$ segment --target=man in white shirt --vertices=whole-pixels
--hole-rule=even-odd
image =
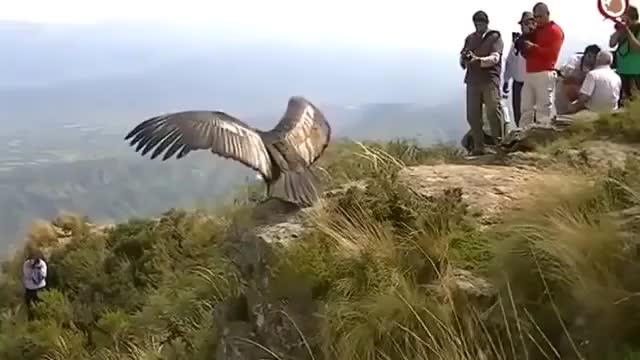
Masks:
[[[516,47],[516,38],[514,38],[510,51],[505,62],[505,68],[503,76],[503,92],[505,95],[509,93],[509,83],[512,79],[512,104],[515,123],[518,127],[521,114],[521,91],[524,83],[524,79],[526,72],[526,61],[522,54]],[[520,25],[522,34],[519,36],[529,33],[535,29],[535,20],[532,12],[526,11],[522,13],[521,19],[518,24]]]
[[[583,110],[587,110],[593,112],[611,112],[617,110],[621,86],[621,77],[610,67],[614,56],[608,51],[600,51],[596,57],[596,67],[588,73],[585,78],[580,89],[580,93],[578,99],[570,105],[573,113]]]
[[[23,285],[25,289],[25,300],[27,307],[28,315],[29,319],[32,319],[31,305],[39,300],[38,293],[46,287],[47,265],[41,255],[36,255],[27,259],[23,264]]]

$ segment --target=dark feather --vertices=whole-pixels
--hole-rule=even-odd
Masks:
[[[324,115],[318,108],[309,101],[302,97],[298,96],[290,97],[286,111],[280,121],[271,132],[279,136],[281,141],[285,142],[289,148],[293,149],[304,162],[305,166],[310,166],[321,156],[330,142],[331,134],[331,128]]]
[[[157,116],[144,121],[138,125],[126,135],[125,140],[130,140],[130,145],[135,146],[135,150],[144,156],[152,150],[151,156],[152,160],[163,154],[162,160],[166,160],[175,155],[178,159],[184,157],[191,151],[207,149],[220,156],[238,161],[258,172],[266,179],[271,179],[271,161],[259,132],[241,121],[225,113],[217,111],[185,111]]]

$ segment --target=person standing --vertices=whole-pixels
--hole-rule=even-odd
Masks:
[[[41,254],[36,254],[26,260],[23,264],[23,284],[25,291],[25,301],[29,319],[33,319],[32,308],[33,304],[39,301],[38,293],[46,287],[47,265]]]
[[[525,59],[516,45],[519,38],[528,34],[535,28],[535,23],[533,15],[529,10],[522,13],[520,21],[518,23],[521,28],[521,33],[519,37],[514,37],[510,52],[505,62],[505,68],[503,76],[503,92],[505,95],[509,93],[509,82],[513,80],[511,85],[512,89],[512,105],[514,116],[515,125],[518,127],[521,115],[521,92],[524,82],[526,71],[526,66]]]
[[[500,82],[502,62],[503,43],[500,32],[488,29],[489,21],[488,15],[483,11],[477,11],[472,18],[476,30],[467,36],[460,54],[460,66],[466,70],[464,81],[466,85],[466,108],[467,120],[470,126],[473,146],[471,151],[472,155],[481,155],[486,152],[483,125],[483,105],[485,106],[491,134],[497,143],[502,137],[503,114],[501,105]]]
[[[640,27],[638,9],[633,6],[629,6],[626,13],[622,18],[622,23],[614,25],[616,30],[611,36],[609,43],[610,47],[618,46],[615,51],[615,68],[622,81],[622,86],[620,96],[620,106],[622,106],[624,101],[632,99],[632,93],[640,90],[640,43],[638,40],[640,37]]]
[[[526,71],[525,80],[522,91],[520,122],[524,128],[536,122],[548,125],[553,117],[554,101],[554,94],[556,79],[555,68],[564,39],[564,33],[560,26],[550,19],[550,11],[545,3],[540,2],[534,6],[533,13],[536,24],[536,28],[530,39],[524,41],[526,65]]]

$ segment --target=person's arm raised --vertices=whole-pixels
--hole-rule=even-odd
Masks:
[[[528,53],[529,56],[542,56],[547,57],[559,53],[563,43],[564,39],[564,34],[562,30],[557,26],[552,26],[549,32],[548,36],[543,36],[541,40],[538,44],[527,41]]]

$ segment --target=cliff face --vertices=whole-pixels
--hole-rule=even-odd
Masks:
[[[226,253],[240,268],[247,289],[245,294],[221,306],[218,315],[221,338],[221,344],[216,359],[259,359],[270,354],[251,344],[261,344],[283,358],[300,359],[311,358],[304,334],[317,334],[320,330],[317,314],[321,308],[321,303],[313,300],[312,289],[296,289],[296,298],[277,299],[270,295],[270,265],[274,257],[274,249],[303,240],[305,232],[305,217],[320,210],[312,209],[300,212],[294,210],[283,213],[274,202],[255,208],[255,212],[271,214],[274,218],[263,219],[261,226],[245,228],[242,234],[233,234],[227,241],[233,251]],[[535,166],[550,161],[552,155],[513,152],[501,158],[493,156],[482,159],[468,159],[456,164],[442,164],[406,167],[400,171],[400,179],[408,187],[426,196],[438,196],[453,189],[459,189],[471,215],[477,219],[481,227],[499,224],[504,213],[519,209],[547,195],[546,189],[570,191],[578,187],[592,184],[592,179],[577,171],[572,173],[560,168]],[[563,155],[575,162],[594,166],[623,168],[627,157],[636,154],[637,150],[631,146],[602,141],[585,142],[578,148],[563,149]],[[446,283],[447,291],[461,292],[466,297],[490,303],[496,297],[496,290],[491,283],[467,270],[451,268]],[[351,186],[361,189],[367,185],[355,183],[341,189],[332,190],[331,195],[341,194]],[[234,313],[239,306],[244,306],[247,312],[240,318],[233,318],[228,315]],[[250,338],[250,342],[237,341]]]
[[[628,158],[639,155],[637,147],[600,140],[583,142],[577,146],[567,146],[552,153],[537,153],[517,151],[557,140],[564,129],[535,127],[512,142],[512,150],[496,155],[472,159],[463,159],[453,164],[439,164],[407,167],[399,171],[399,178],[405,186],[427,197],[436,197],[448,191],[459,190],[471,216],[476,218],[481,228],[501,223],[501,215],[520,209],[548,196],[551,188],[555,194],[574,191],[578,188],[593,186],[593,179],[578,168],[593,167],[603,171],[610,169],[624,169]],[[255,213],[267,213],[274,217],[263,218],[260,226],[248,227],[228,238],[228,246],[234,250],[226,253],[239,266],[247,290],[243,295],[220,306],[218,318],[221,337],[216,359],[257,359],[274,355],[253,344],[261,344],[280,357],[290,359],[311,359],[310,346],[305,339],[311,334],[317,334],[322,330],[317,315],[323,305],[314,299],[311,288],[295,289],[296,296],[278,299],[271,295],[270,286],[272,278],[270,267],[278,248],[285,247],[297,241],[304,241],[306,217],[322,210],[310,209],[300,212],[293,210],[282,212],[276,201],[254,208]],[[496,299],[497,289],[481,276],[470,271],[453,267],[439,280],[448,293],[459,293],[475,302],[489,304]],[[332,191],[329,195],[343,194],[351,187],[362,190],[367,183],[357,182]],[[554,162],[570,163],[576,166],[571,172],[564,166],[553,166]],[[241,318],[230,317],[239,307],[247,309]]]
[[[562,141],[566,128],[531,129],[497,154],[473,159],[449,154],[428,157],[411,147],[396,152],[406,163],[389,159],[381,150],[363,149],[357,160],[343,167],[362,175],[327,191],[321,204],[302,210],[274,199],[247,206],[233,215],[171,213],[161,218],[123,226],[97,226],[77,217],[64,217],[35,226],[30,241],[45,249],[57,274],[54,284],[72,304],[84,297],[113,298],[111,307],[126,313],[86,315],[88,304],[77,305],[64,326],[83,329],[76,334],[91,333],[87,340],[79,341],[90,358],[120,349],[119,356],[131,355],[130,339],[153,355],[164,358],[267,359],[402,359],[415,358],[478,359],[535,358],[541,330],[564,359],[577,351],[601,355],[603,333],[617,331],[612,338],[618,343],[635,329],[634,324],[622,328],[617,321],[640,305],[631,296],[622,305],[608,306],[635,291],[640,270],[633,266],[638,243],[632,235],[640,202],[628,189],[635,189],[637,146],[595,138]],[[101,243],[94,252],[87,252],[108,285],[78,290],[61,272],[81,260],[74,253],[88,239]],[[529,339],[513,344],[513,356],[502,356],[490,344],[504,340],[505,332],[518,330]],[[544,298],[550,292],[561,298],[562,320],[572,336],[568,339],[549,316],[552,307]],[[193,266],[216,275],[204,289],[188,274]],[[584,292],[598,289],[598,302]],[[550,271],[543,284],[538,279],[543,270]],[[322,164],[334,175],[341,170]],[[116,327],[118,315],[127,319]],[[110,340],[97,341],[107,333]]]

